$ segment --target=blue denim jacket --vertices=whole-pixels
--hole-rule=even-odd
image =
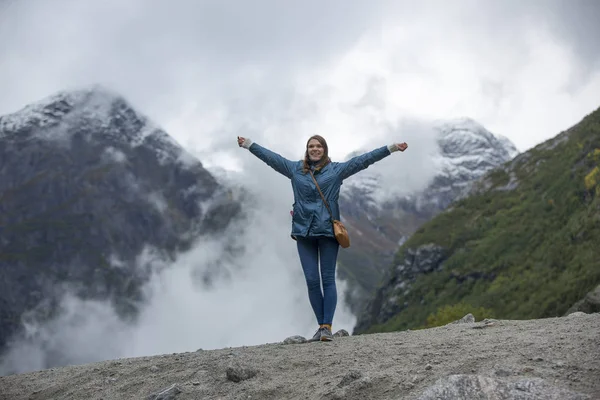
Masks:
[[[249,151],[268,165],[291,180],[294,198],[291,237],[323,236],[334,237],[332,220],[326,207],[322,200],[310,173],[303,173],[303,160],[292,161],[253,142],[249,147]],[[327,200],[333,214],[333,219],[340,219],[339,207],[338,202],[340,190],[343,180],[379,161],[391,154],[388,146],[383,146],[367,153],[353,158],[345,162],[331,162],[319,171],[315,171],[314,175],[324,196]]]

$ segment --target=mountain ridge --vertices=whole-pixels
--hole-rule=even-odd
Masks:
[[[478,309],[487,316],[502,318],[539,318],[561,315],[574,303],[582,298],[600,282],[600,252],[591,244],[600,242],[598,203],[600,198],[600,109],[596,109],[572,127],[553,138],[517,156],[512,160],[490,171],[475,184],[466,196],[422,226],[399,248],[384,281],[361,315],[355,329],[355,333],[419,328],[448,310],[443,307],[455,307],[462,312]]]
[[[387,185],[376,165],[346,180],[340,196],[340,207],[343,221],[348,227],[352,240],[352,246],[339,254],[340,277],[348,282],[347,303],[357,315],[379,284],[393,258],[398,247],[423,224],[457,200],[468,193],[473,182],[489,170],[514,157],[518,152],[513,143],[489,131],[469,117],[434,121],[430,134],[434,135],[437,149],[432,149],[431,162],[437,167],[437,172],[423,190],[408,194],[397,194],[395,187]],[[367,150],[358,150],[346,156],[348,158],[365,152]]]

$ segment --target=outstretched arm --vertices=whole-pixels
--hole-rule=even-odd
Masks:
[[[408,147],[406,143],[401,143],[399,144],[393,144],[381,147],[359,156],[354,157],[347,161],[339,164],[340,168],[340,175],[342,180],[347,178],[367,168],[371,165],[396,151],[404,151]]]
[[[268,149],[259,145],[248,138],[238,137],[238,145],[248,150],[253,154],[275,170],[276,171],[291,179],[295,163]]]

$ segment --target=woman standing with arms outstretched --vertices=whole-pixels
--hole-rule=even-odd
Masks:
[[[323,137],[316,135],[308,139],[303,160],[292,161],[255,143],[248,138],[238,137],[238,145],[248,150],[268,165],[291,180],[294,198],[291,237],[296,240],[299,257],[305,275],[309,300],[319,326],[311,341],[333,341],[332,328],[333,318],[337,303],[337,294],[335,278],[336,263],[339,246],[334,234],[332,219],[340,220],[338,201],[341,184],[347,178],[390,155],[394,151],[404,151],[407,147],[407,143],[393,144],[378,148],[367,153],[353,158],[345,162],[332,162],[328,155],[328,145]],[[330,208],[324,203],[315,180]],[[319,276],[319,260],[321,269]],[[321,280],[323,288],[321,292]]]

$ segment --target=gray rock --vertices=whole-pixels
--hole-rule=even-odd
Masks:
[[[475,323],[475,317],[470,313],[460,319],[456,321],[452,322],[455,324],[464,323]]]
[[[306,343],[307,341],[305,337],[299,335],[295,335],[287,338],[283,341],[283,344],[295,344]]]
[[[577,393],[548,384],[544,380],[535,378],[515,381],[502,380],[478,375],[451,375],[440,379],[426,389],[418,399],[423,400],[495,400],[499,399],[522,400],[582,400],[589,399],[589,396]]]
[[[227,379],[234,382],[239,382],[250,379],[257,375],[258,371],[254,368],[249,366],[238,363],[233,363],[227,367],[226,372]]]
[[[415,249],[407,249],[405,256],[405,265],[410,268],[405,269],[406,272],[403,277],[405,281],[407,279],[413,280],[416,274],[425,274],[440,269],[441,263],[445,258],[445,253],[444,248],[434,243],[430,243],[421,246]]]
[[[586,315],[586,313],[580,311],[576,311],[576,312],[571,313],[566,316],[568,317],[577,317]]]
[[[339,330],[332,335],[335,337],[342,337],[349,336],[349,334],[345,329],[341,329]]]
[[[586,294],[584,298],[576,303],[567,311],[565,315],[569,315],[575,313],[575,312],[592,313],[600,312],[600,284],[594,289]]]
[[[183,391],[176,385],[178,384],[174,384],[169,387],[158,392],[150,395],[147,398],[147,400],[171,400],[175,399],[177,395],[181,393]]]

